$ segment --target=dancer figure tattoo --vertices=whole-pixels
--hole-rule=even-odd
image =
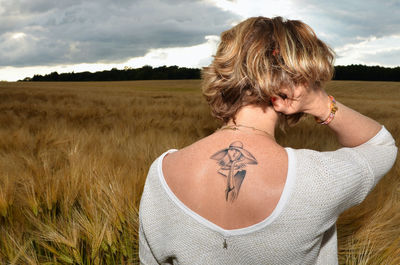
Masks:
[[[240,188],[246,174],[246,170],[245,169],[248,164],[258,164],[256,158],[248,151],[243,148],[243,143],[239,141],[234,141],[236,142],[232,142],[228,148],[221,150],[212,155],[210,158],[219,161],[217,162],[220,168],[217,172],[227,178],[227,184],[225,194],[226,201],[233,202],[236,200],[239,194]]]

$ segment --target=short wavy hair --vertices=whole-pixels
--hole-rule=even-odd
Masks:
[[[213,116],[227,123],[231,118],[235,123],[235,115],[241,107],[248,105],[271,106],[270,98],[280,94],[281,87],[292,88],[297,85],[304,85],[320,87],[332,78],[333,72],[334,54],[333,50],[317,37],[314,31],[306,24],[298,20],[286,20],[281,17],[268,18],[264,17],[254,17],[246,20],[221,34],[221,40],[213,61],[208,67],[204,67],[202,73],[202,92],[210,106]],[[292,115],[282,115],[285,124],[293,125],[298,122],[303,114],[299,113]]]

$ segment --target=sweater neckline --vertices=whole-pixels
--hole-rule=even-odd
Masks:
[[[262,229],[274,222],[282,212],[289,199],[293,189],[296,176],[295,172],[296,162],[293,150],[292,148],[284,148],[287,153],[288,159],[288,167],[286,181],[279,200],[271,214],[261,221],[255,224],[246,227],[235,229],[225,229],[219,226],[198,214],[185,205],[171,190],[166,181],[162,169],[162,163],[165,156],[170,153],[177,151],[177,149],[171,149],[165,152],[158,158],[157,165],[159,180],[162,187],[174,204],[180,208],[184,213],[204,226],[221,234],[224,236],[231,236],[248,234]]]

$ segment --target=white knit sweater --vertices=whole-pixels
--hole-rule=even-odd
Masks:
[[[154,161],[150,168],[141,199],[139,217],[140,222],[139,233],[139,256],[142,264],[148,265],[159,264],[268,264],[272,265],[295,264],[337,264],[337,237],[335,224],[338,217],[343,211],[362,202],[379,180],[393,165],[397,152],[394,140],[388,131],[383,126],[379,133],[367,142],[355,148],[343,148],[330,152],[319,152],[310,150],[285,148],[288,154],[288,175],[281,197],[273,213],[260,223],[242,229],[226,230],[208,221],[186,207],[170,190],[163,176],[162,161],[165,154],[174,150],[167,151]]]

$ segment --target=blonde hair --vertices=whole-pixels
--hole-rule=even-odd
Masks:
[[[202,90],[214,116],[227,123],[232,118],[235,122],[235,115],[240,108],[247,105],[270,106],[270,97],[279,95],[282,87],[292,88],[297,85],[303,85],[320,87],[332,78],[333,72],[334,51],[319,39],[311,28],[303,22],[296,20],[285,20],[281,17],[268,18],[264,17],[254,17],[246,20],[221,34],[221,40],[213,61],[210,66],[203,68],[202,75],[203,79]],[[287,124],[295,124],[303,114],[283,116]]]

